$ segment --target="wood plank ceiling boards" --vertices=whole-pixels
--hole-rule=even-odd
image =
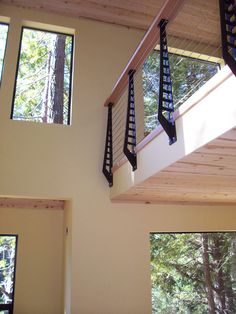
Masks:
[[[124,26],[147,30],[156,15],[165,2],[165,0],[84,0],[0,0],[1,3],[29,9],[34,9],[46,12],[50,12],[77,18],[81,17]],[[184,37],[192,40],[201,38],[203,44],[211,44],[216,47],[220,42],[219,11],[219,7],[218,0],[187,0],[182,11],[177,17],[174,24],[170,28],[170,33],[182,38]]]
[[[236,127],[221,136],[173,164],[141,183],[133,187],[126,192],[114,198],[113,201],[120,202],[148,203],[171,204],[191,204],[214,205],[236,205],[236,196],[235,192],[236,188]]]

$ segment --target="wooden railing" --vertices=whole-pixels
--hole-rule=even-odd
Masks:
[[[126,66],[120,77],[114,87],[111,94],[105,102],[104,106],[108,106],[111,102],[115,106],[118,100],[125,89],[128,83],[128,74],[130,70],[138,71],[139,70],[150,53],[159,41],[159,30],[158,32],[159,25],[162,19],[168,20],[170,25],[173,21],[183,6],[186,0],[167,0],[162,8],[158,13],[155,18],[153,22],[143,38],[141,42],[138,46],[136,50]]]

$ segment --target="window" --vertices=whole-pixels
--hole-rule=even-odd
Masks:
[[[211,62],[175,54],[169,53],[170,66],[172,83],[173,98],[175,109],[177,109],[191,96],[212,77],[219,71],[219,64]],[[159,84],[160,58],[160,51],[154,50],[147,59],[144,64],[142,73],[143,79],[144,106],[145,122],[145,132],[149,133],[156,128],[158,124],[157,117],[158,104]]]
[[[13,313],[14,297],[15,275],[16,259],[17,239],[17,235],[0,235],[0,314],[9,314]]]
[[[2,80],[2,74],[3,70],[4,62],[5,53],[7,40],[8,30],[8,24],[2,23],[0,23],[0,84]]]
[[[73,43],[73,36],[60,33],[55,33],[47,31],[23,27],[22,32],[21,43],[18,64],[11,118],[15,120],[23,120],[47,123],[70,124],[71,79],[72,75]]]
[[[152,305],[153,313],[163,314],[172,313],[189,313],[194,314],[217,313],[236,313],[236,233],[230,232],[218,232],[214,233],[167,233],[163,234],[155,233],[150,235],[151,251],[151,268],[152,290]]]

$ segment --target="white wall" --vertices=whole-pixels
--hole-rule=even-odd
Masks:
[[[0,5],[1,15],[11,16],[15,27],[11,29],[9,36],[8,55],[6,59],[5,70],[0,95],[0,194],[4,196],[8,195],[43,198],[64,198],[72,200],[72,314],[145,314],[151,312],[151,298],[149,260],[149,231],[163,231],[236,229],[236,211],[232,208],[217,208],[177,207],[119,204],[112,204],[109,199],[109,189],[101,172],[106,124],[106,111],[103,107],[103,103],[143,34],[139,31],[86,20],[77,20],[34,12],[15,9]],[[73,113],[72,126],[46,125],[9,120],[19,33],[16,27],[21,18],[70,27],[76,29],[76,40],[75,53],[76,63],[74,68]]]
[[[62,313],[63,299],[62,301],[63,293],[63,211],[59,210],[6,208],[4,209],[0,208],[0,234],[18,234],[17,262],[16,269],[15,294],[14,313],[19,314],[57,314]]]

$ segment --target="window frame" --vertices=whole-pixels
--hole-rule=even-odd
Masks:
[[[74,42],[75,38],[74,34],[67,33],[58,31],[54,31],[50,29],[48,30],[43,28],[26,26],[22,25],[21,30],[19,45],[17,61],[16,68],[14,84],[12,103],[11,108],[10,119],[15,121],[26,122],[31,122],[50,125],[71,125],[72,117],[71,118],[72,109],[71,111],[72,103],[72,97],[73,81],[73,77],[74,55]],[[68,111],[67,122],[66,124],[48,123],[38,122],[30,120],[23,120],[25,119],[20,120],[14,119],[14,106],[16,91],[18,74],[20,65],[20,60],[22,44],[23,34],[25,29],[31,30],[34,31],[39,31],[47,33],[63,35],[72,37],[71,38],[71,50],[70,71],[70,81],[69,86],[68,107]]]
[[[9,312],[9,314],[13,314],[14,309],[15,293],[16,274],[17,259],[18,247],[18,234],[4,234],[0,233],[0,237],[5,237],[9,236],[10,237],[15,237],[16,242],[15,249],[15,256],[14,265],[13,282],[12,300],[12,303],[6,304],[1,304],[0,302],[0,311],[4,311],[4,310]]]
[[[2,69],[0,71],[0,86],[1,88],[2,81],[4,70],[5,61],[6,53],[8,42],[9,31],[10,27],[10,23],[4,22],[0,20],[0,26],[3,25],[8,26],[6,40],[4,52],[3,57]]]

